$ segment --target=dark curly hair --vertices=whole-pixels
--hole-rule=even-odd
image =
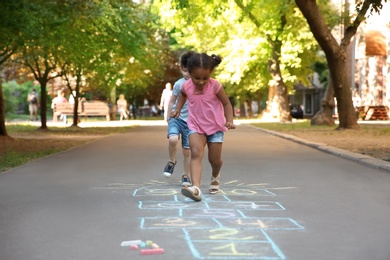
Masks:
[[[220,56],[214,55],[214,54],[210,56],[205,53],[198,53],[190,51],[182,55],[181,60],[181,66],[182,66],[188,69],[189,73],[190,73],[196,68],[208,69],[212,72],[216,66],[217,67],[220,64],[222,60]]]
[[[187,64],[190,57],[196,53],[197,52],[192,51],[188,51],[184,53],[183,53],[180,58],[180,66],[183,68],[187,68]]]

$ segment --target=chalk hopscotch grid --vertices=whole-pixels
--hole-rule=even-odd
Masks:
[[[285,187],[265,188],[269,183],[250,184],[240,183],[236,180],[224,183],[218,195],[204,196],[202,202],[196,203],[189,199],[183,198],[177,185],[173,185],[166,182],[152,180],[143,184],[114,183],[103,187],[97,187],[93,189],[133,191],[133,197],[145,198],[146,197],[158,197],[164,200],[153,200],[139,201],[137,207],[141,210],[166,212],[167,216],[146,217],[140,217],[140,229],[181,229],[184,235],[193,257],[197,259],[262,259],[266,260],[281,259],[286,259],[285,255],[269,236],[265,230],[300,230],[305,229],[291,218],[269,217],[258,218],[247,216],[247,212],[265,211],[269,212],[273,210],[284,211],[286,210],[281,203],[263,199],[254,201],[240,200],[241,198],[264,197],[273,198],[277,195],[269,190],[292,189],[296,187]],[[223,232],[236,232],[233,237],[218,236],[213,235],[204,240],[204,235],[206,231]],[[239,237],[250,233],[254,234],[250,240]],[[222,203],[230,209],[217,207]],[[197,225],[200,218],[202,226]],[[168,202],[167,198],[171,196],[172,200]]]

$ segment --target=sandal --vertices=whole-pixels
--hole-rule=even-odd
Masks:
[[[220,186],[220,175],[219,173],[217,177],[215,177],[211,176],[211,180],[209,192],[211,194],[215,194],[219,192]]]
[[[189,187],[186,186],[181,189],[182,196],[183,195],[195,201],[200,201],[202,200],[201,196],[201,192],[199,188],[197,186],[193,186]]]

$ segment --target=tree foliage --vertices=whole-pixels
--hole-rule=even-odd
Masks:
[[[151,14],[146,6],[131,2],[118,0],[110,1],[75,1],[71,0],[51,1],[39,0],[29,1],[25,0],[15,1],[6,0],[0,3],[0,9],[4,14],[0,30],[6,36],[0,40],[0,62],[8,58],[30,69],[30,75],[40,83],[42,108],[41,113],[41,128],[46,128],[46,112],[45,107],[47,92],[47,87],[55,77],[61,77],[71,90],[76,90],[78,97],[81,91],[88,91],[92,93],[101,93],[100,98],[106,99],[113,103],[115,98],[110,100],[110,94],[117,88],[124,92],[132,92],[134,96],[156,89],[164,80],[167,61],[171,61],[172,54],[169,50],[169,39],[165,31],[160,29],[155,16]],[[5,122],[3,117],[0,122]],[[160,57],[155,59],[150,57]]]
[[[194,49],[203,52],[212,52],[223,56],[223,61],[216,73],[216,77],[226,86],[229,94],[241,96],[255,96],[256,92],[271,85],[273,80],[268,66],[273,54],[279,54],[277,58],[280,63],[280,71],[286,85],[291,89],[292,85],[299,81],[306,83],[311,64],[316,58],[317,45],[301,14],[292,2],[283,0],[277,1],[243,1],[239,0],[209,1],[165,1],[161,0],[153,2],[155,12],[159,13],[164,25],[174,38],[180,48]],[[280,50],[275,49],[276,41],[280,42]]]

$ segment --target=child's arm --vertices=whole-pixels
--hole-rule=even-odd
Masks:
[[[172,92],[172,95],[170,99],[170,101],[168,105],[168,113],[171,113],[172,111],[173,106],[176,101],[177,97],[178,96],[175,96]],[[166,121],[169,121],[169,117],[168,120]]]
[[[235,129],[236,127],[233,123],[233,109],[229,99],[223,87],[221,87],[217,94],[217,96],[220,100],[223,106],[224,110],[225,118],[226,118],[226,122],[224,125],[229,129]]]
[[[183,91],[181,91],[180,95],[178,97],[178,102],[177,102],[175,110],[171,112],[170,116],[175,118],[179,117],[180,113],[181,110],[185,103],[187,99],[187,97]]]

